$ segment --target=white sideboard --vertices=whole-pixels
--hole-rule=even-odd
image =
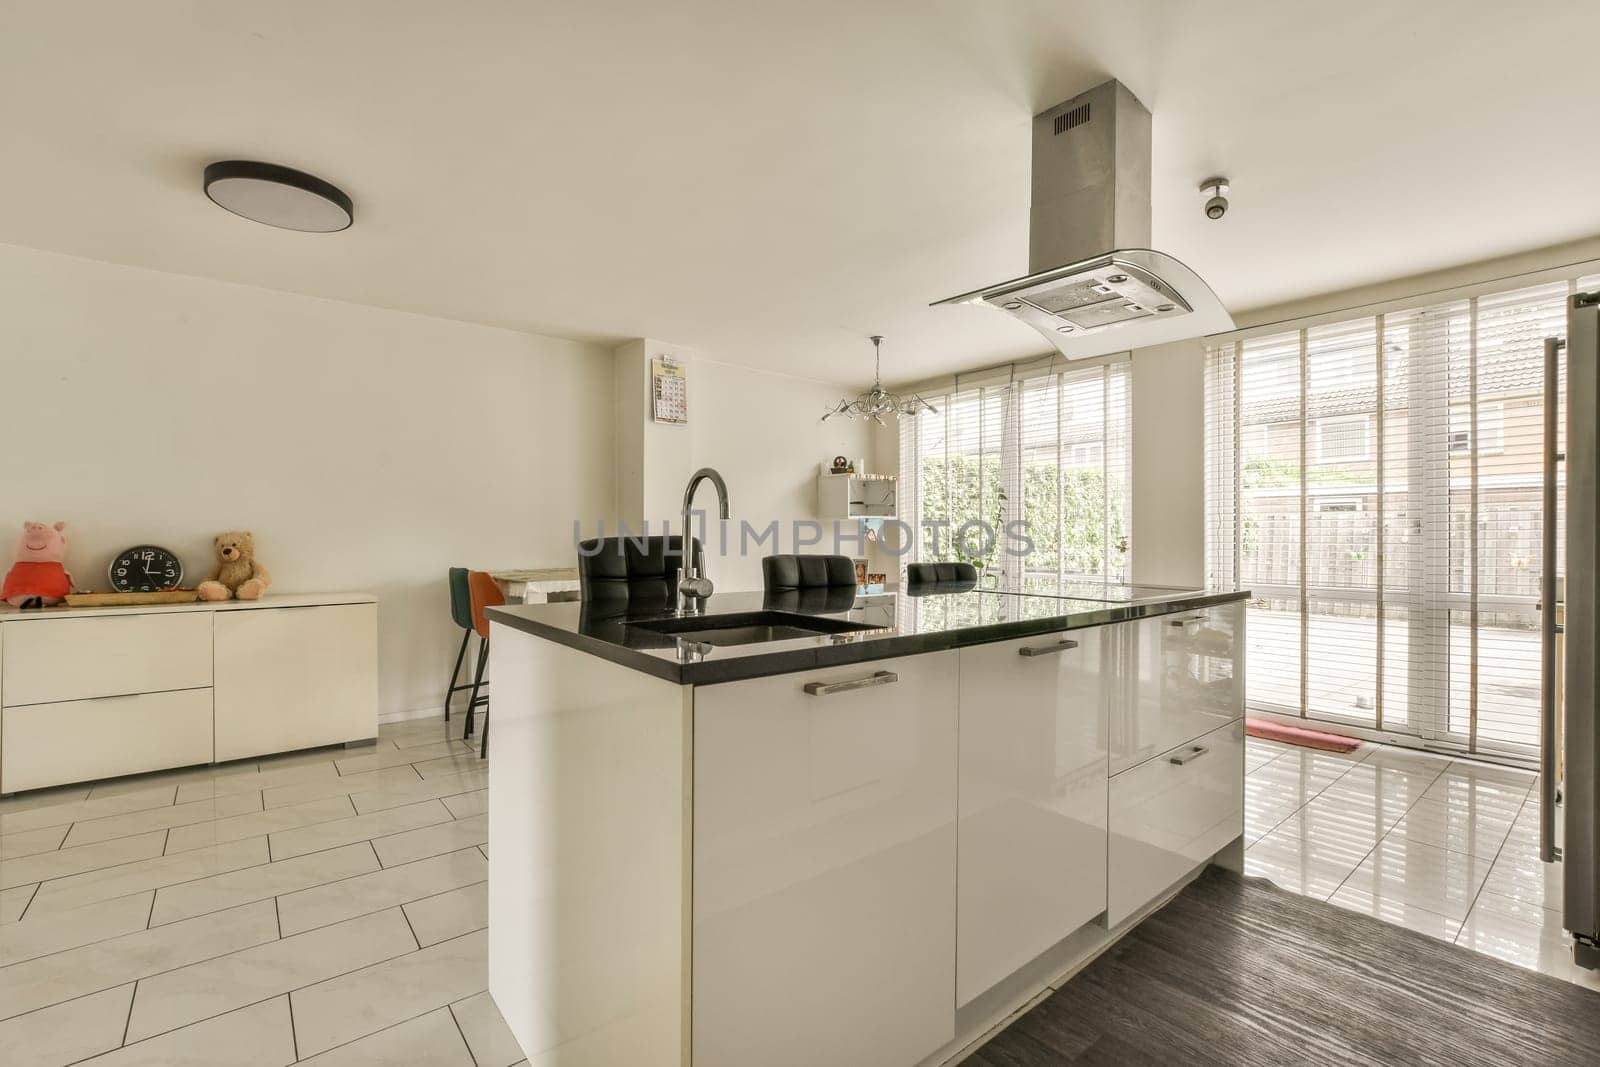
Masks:
[[[0,610],[0,794],[374,738],[377,732],[377,605],[374,596],[357,593],[271,596],[258,600],[115,608],[55,608],[38,611]]]

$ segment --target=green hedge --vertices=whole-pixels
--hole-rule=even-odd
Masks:
[[[920,475],[923,518],[950,518],[950,526],[939,534],[939,544],[935,547],[933,531],[923,530],[922,559],[970,562],[981,569],[1005,563],[999,544],[980,554],[968,550],[982,547],[974,536],[969,546],[951,545],[953,531],[969,519],[980,518],[1000,532],[1011,519],[1026,519],[1035,546],[1025,565],[1031,571],[1055,571],[1064,563],[1066,573],[1101,574],[1107,570],[1105,535],[1106,481],[1101,468],[1067,467],[1063,471],[1054,463],[1031,463],[1024,471],[1022,508],[1008,511],[1009,500],[1001,481],[1000,457],[983,455],[980,502],[980,457],[967,455],[949,457],[948,481],[945,457],[925,458]],[[1111,532],[1112,566],[1116,570],[1128,548],[1128,533],[1124,521],[1123,487],[1114,483],[1111,490],[1112,516]],[[1060,524],[1061,538],[1056,541],[1058,476],[1060,484],[1060,504],[1067,520]]]

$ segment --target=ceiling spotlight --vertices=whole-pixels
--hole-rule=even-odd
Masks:
[[[1226,177],[1211,177],[1200,184],[1200,192],[1208,197],[1204,207],[1206,216],[1212,220],[1221,219],[1228,210],[1229,202],[1226,197],[1231,185]]]
[[[288,167],[256,161],[232,160],[209,164],[204,171],[204,191],[213,202],[232,213],[271,226],[305,232],[336,232],[347,228],[353,223],[353,204],[350,197],[332,184],[314,176]]]

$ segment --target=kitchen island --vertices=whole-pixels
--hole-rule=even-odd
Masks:
[[[661,604],[601,607],[579,603],[491,608],[494,757],[490,778],[490,992],[532,1064],[736,1067],[812,1064],[901,1066],[944,1063],[1040,992],[1073,973],[1213,861],[1238,869],[1243,851],[1244,594],[1095,585],[1025,595],[976,590],[857,597],[853,591],[715,594],[687,618]]]

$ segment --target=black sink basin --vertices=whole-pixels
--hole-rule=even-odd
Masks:
[[[631,627],[690,641],[716,646],[742,645],[879,629],[873,626],[838,619],[779,611],[756,611],[705,616],[687,616],[632,623]]]

